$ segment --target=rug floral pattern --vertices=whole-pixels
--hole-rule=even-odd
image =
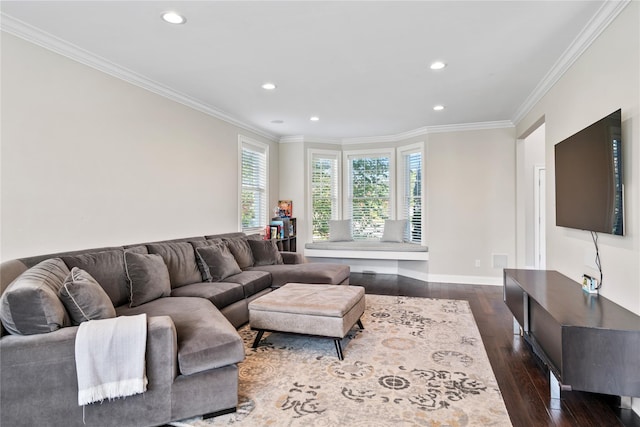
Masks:
[[[256,333],[246,326],[239,331],[245,342],[247,357],[239,366],[239,407],[236,413],[205,420],[198,419],[184,420],[173,425],[194,427],[231,425],[246,426],[427,426],[431,427],[484,426],[512,426],[467,301],[371,295],[366,295],[367,307],[362,319],[365,329],[361,331],[356,325],[342,341],[345,359],[339,362],[332,339],[276,333],[266,334],[256,350],[250,348]]]

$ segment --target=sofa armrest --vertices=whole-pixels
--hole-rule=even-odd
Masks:
[[[280,255],[281,253],[284,264],[302,264],[306,262],[306,260],[303,254],[292,252],[280,252]]]
[[[83,408],[78,406],[78,391],[75,360],[75,343],[78,327],[66,327],[50,333],[24,336],[10,335],[0,338],[0,374],[2,410],[0,418],[0,425],[83,425]],[[146,371],[149,382],[147,392],[141,395],[111,401],[86,407],[86,419],[89,426],[91,420],[101,419],[102,413],[108,414],[113,425],[124,425],[134,416],[144,417],[149,416],[153,425],[156,417],[159,424],[170,417],[171,387],[177,375],[177,341],[175,327],[169,316],[148,317],[146,363]]]
[[[150,381],[152,376],[159,380],[164,384],[171,384],[178,375],[178,364],[177,360],[178,350],[176,329],[172,319],[168,316],[154,316],[148,318],[147,342],[146,357],[146,371]]]

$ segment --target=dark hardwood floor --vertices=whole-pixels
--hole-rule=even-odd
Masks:
[[[631,410],[618,408],[618,397],[575,391],[562,393],[562,400],[550,399],[547,371],[537,360],[524,340],[518,335],[513,335],[513,326],[512,315],[503,301],[501,286],[466,285],[431,283],[396,275],[351,273],[349,284],[363,286],[368,294],[394,295],[465,300],[469,302],[510,417],[514,427],[545,426],[601,427],[610,426],[640,427],[640,418]]]

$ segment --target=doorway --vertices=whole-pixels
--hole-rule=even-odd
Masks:
[[[518,259],[517,264],[519,268],[536,269],[546,269],[546,200],[545,129],[544,121],[540,120],[524,137],[518,140],[517,159],[517,225]]]
[[[546,269],[546,216],[545,212],[546,206],[545,197],[546,193],[545,189],[546,181],[546,167],[543,165],[537,165],[534,169],[534,245],[534,265],[535,269]]]

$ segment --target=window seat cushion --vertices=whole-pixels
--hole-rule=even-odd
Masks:
[[[344,241],[340,242],[326,241],[321,241],[305,244],[305,249],[333,250],[372,251],[405,252],[428,252],[428,247],[416,243],[402,242],[392,242],[374,241],[363,240],[359,241]]]

